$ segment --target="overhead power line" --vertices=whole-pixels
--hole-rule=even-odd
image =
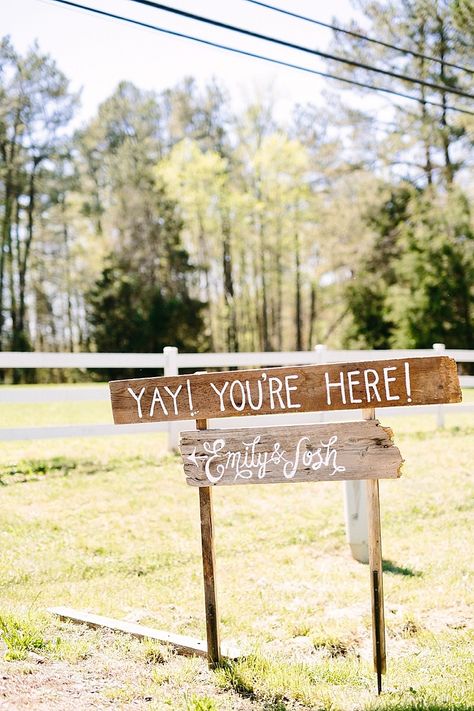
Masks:
[[[459,65],[440,58],[429,55],[407,48],[397,46],[360,33],[317,20],[313,18],[303,15],[257,0],[243,0],[257,6],[258,6],[317,25],[374,44],[422,59],[438,63],[448,67],[474,74],[474,68]]]
[[[299,65],[268,57],[263,55],[222,44],[148,23],[105,11],[68,0],[49,0],[59,4],[87,11],[97,15],[117,20],[179,38],[191,40],[197,43],[268,62],[274,64],[298,70],[314,75],[367,89],[385,93],[428,105],[469,115],[474,115],[473,111],[449,105],[445,106],[441,103],[428,100],[423,101],[416,97],[387,88],[374,86],[353,80],[347,79]]]
[[[387,76],[426,87],[435,90],[456,95],[474,100],[474,95],[457,88],[439,84],[389,70],[375,67],[358,61],[349,59],[284,40],[273,37],[223,22],[199,15],[150,0],[130,0],[131,2],[170,13],[209,25],[241,34],[246,36],[265,41],[326,59]]]

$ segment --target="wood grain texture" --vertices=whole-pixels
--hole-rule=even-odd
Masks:
[[[116,424],[228,417],[233,416],[353,409],[376,406],[381,407],[461,402],[461,394],[455,361],[447,356],[429,357],[275,368],[199,374],[114,381],[109,383],[114,420]]]
[[[381,692],[381,675],[386,673],[386,647],[383,578],[383,566],[379,486],[378,478],[367,482],[368,537],[372,622],[373,652],[374,669],[377,673],[378,681],[378,691]],[[374,408],[363,410],[363,416],[367,422],[376,422]]]
[[[199,497],[201,532],[203,575],[204,589],[208,662],[210,668],[214,668],[221,662],[220,636],[215,571],[214,523],[212,489],[208,486],[199,489]],[[196,424],[198,431],[206,429],[207,425],[207,420],[198,420]]]
[[[180,654],[187,655],[207,656],[207,646],[205,641],[187,636],[156,629],[144,625],[86,612],[63,606],[48,608],[48,612],[58,617],[62,620],[83,624],[93,628],[105,628],[131,635],[140,639],[150,639],[173,646]],[[226,658],[235,659],[239,656],[239,650],[223,643],[222,648],[222,653]]]
[[[192,486],[207,487],[215,485],[252,484],[382,478],[399,478],[402,459],[399,450],[393,443],[391,429],[382,427],[376,420],[368,422],[362,421],[355,422],[216,430],[182,431],[180,447],[187,483]]]

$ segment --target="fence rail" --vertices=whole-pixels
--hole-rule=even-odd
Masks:
[[[434,344],[433,349],[399,350],[331,350],[320,344],[312,351],[290,352],[230,353],[179,353],[176,347],[167,347],[162,354],[106,353],[58,353],[0,352],[0,368],[37,368],[121,369],[125,368],[163,370],[165,375],[177,375],[180,369],[195,369],[292,365],[401,358],[421,356],[448,355],[460,363],[474,363],[474,350],[445,349],[444,344]],[[0,441],[43,439],[69,437],[102,436],[164,431],[168,433],[168,449],[175,448],[180,429],[188,429],[192,422],[173,423],[131,425],[93,424],[8,428],[0,428]],[[107,385],[55,386],[0,386],[0,404],[35,404],[59,402],[97,402],[110,400]],[[401,407],[384,408],[386,415],[435,414],[438,426],[443,427],[445,412],[474,412],[474,402],[453,405]],[[261,416],[258,423],[264,425],[298,423],[302,416],[290,414]],[[314,413],[314,421],[330,421],[334,419],[357,419],[358,414],[350,410],[337,413]],[[241,417],[219,422],[219,426],[242,426],[254,424],[251,417]],[[474,376],[460,376],[461,387],[474,387]],[[312,419],[305,415],[304,420]]]
[[[474,350],[435,348],[444,344],[434,344],[433,349],[393,350],[331,350],[319,345],[313,351],[217,353],[180,353],[173,347],[165,348],[163,354],[141,353],[60,353],[38,352],[0,352],[0,369],[27,368],[37,369],[41,368],[115,369],[131,368],[136,369],[166,369],[168,359],[173,362],[178,369],[235,367],[247,367],[313,364],[319,362],[351,362],[363,360],[377,360],[438,355],[443,354],[451,357],[459,363],[474,363]]]

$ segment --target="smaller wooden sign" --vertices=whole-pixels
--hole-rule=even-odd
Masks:
[[[356,422],[215,430],[195,430],[182,432],[180,446],[187,483],[192,486],[203,487],[222,485],[388,478],[399,478],[402,458],[398,449],[393,443],[392,430],[381,426],[377,420]]]

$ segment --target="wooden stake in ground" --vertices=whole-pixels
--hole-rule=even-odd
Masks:
[[[199,488],[202,553],[204,586],[206,622],[207,648],[208,663],[211,668],[215,667],[221,662],[219,625],[215,579],[214,521],[213,516],[212,488],[209,486]],[[196,428],[200,430],[207,430],[207,419],[196,419]]]
[[[383,581],[383,566],[381,540],[380,506],[379,495],[379,479],[369,479],[367,483],[368,527],[368,538],[372,617],[373,650],[374,666],[377,676],[378,695],[382,690],[382,676],[386,671],[385,619],[384,614]],[[362,410],[365,421],[375,419],[375,408]]]

